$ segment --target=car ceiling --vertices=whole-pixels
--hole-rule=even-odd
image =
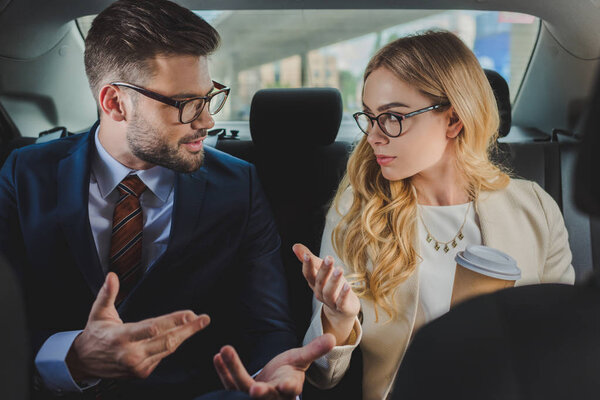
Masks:
[[[195,10],[244,10],[395,9],[446,10],[455,9],[521,12],[539,17],[542,21],[539,37],[530,63],[513,104],[513,126],[534,127],[549,134],[554,128],[572,129],[593,83],[595,71],[600,67],[600,0],[427,0],[223,0],[178,0],[179,4]],[[81,16],[97,14],[110,4],[112,0],[0,0],[0,98],[23,132],[30,135],[56,125],[64,125],[76,130],[88,127],[95,117],[95,104],[87,91],[80,91],[87,83],[82,64],[83,41],[72,21]],[[335,24],[340,27],[349,22],[340,17],[333,20],[316,19],[315,13],[304,12],[303,17],[313,24]],[[28,112],[22,106],[33,107],[42,111]],[[381,19],[382,28],[390,21]],[[261,34],[247,36],[260,38]]]
[[[600,58],[600,0],[553,0],[511,0],[507,1],[489,0],[432,0],[425,2],[418,0],[373,0],[367,1],[341,0],[186,0],[179,3],[192,9],[204,10],[280,9],[462,9],[508,11],[527,13],[541,18],[549,31],[563,48],[577,58],[588,60]],[[41,0],[0,0],[0,56],[16,59],[31,59],[44,53],[57,44],[67,31],[66,23],[78,17],[98,13],[109,4],[111,0],[57,0],[53,1]]]

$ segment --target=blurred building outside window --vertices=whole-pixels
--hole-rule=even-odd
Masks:
[[[456,33],[474,52],[483,68],[494,69],[507,80],[513,101],[517,93],[537,39],[540,20],[530,15],[502,12],[451,10],[254,10],[250,11],[194,11],[218,29],[222,39],[221,47],[209,58],[212,78],[231,87],[232,91],[226,106],[217,116],[217,121],[248,121],[252,97],[256,91],[266,88],[334,87],[341,91],[344,107],[343,124],[353,124],[351,114],[361,109],[362,76],[368,61],[378,49],[397,38],[431,29],[445,29]],[[93,15],[77,20],[83,35],[87,34]]]

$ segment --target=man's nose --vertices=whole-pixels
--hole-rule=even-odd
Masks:
[[[198,118],[191,122],[191,126],[193,130],[208,129],[212,129],[216,123],[213,118],[210,114],[208,109],[208,105],[206,105]]]

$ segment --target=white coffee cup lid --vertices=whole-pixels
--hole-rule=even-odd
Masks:
[[[460,252],[456,255],[455,260],[458,264],[477,273],[499,279],[515,281],[521,278],[521,271],[517,265],[516,260],[507,254],[503,252],[493,248],[481,245],[468,245],[464,251]]]

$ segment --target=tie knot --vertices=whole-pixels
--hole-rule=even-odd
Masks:
[[[137,175],[129,175],[119,183],[118,188],[121,195],[131,194],[136,197],[138,197],[146,190],[146,186]]]

